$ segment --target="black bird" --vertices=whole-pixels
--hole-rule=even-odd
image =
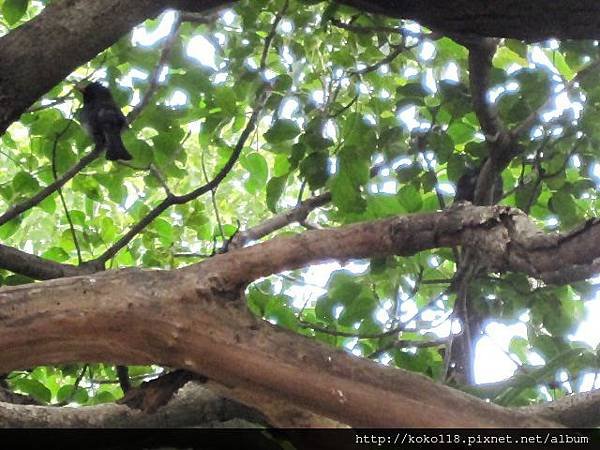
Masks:
[[[472,203],[474,200],[475,190],[481,167],[476,167],[468,166],[457,182],[454,202],[463,201],[468,201]],[[493,204],[495,204],[502,200],[503,194],[503,181],[500,175],[497,175],[494,184],[492,198],[493,196]]]
[[[115,102],[109,90],[98,82],[94,82],[77,88],[83,95],[83,106],[80,112],[80,120],[84,127],[93,139],[97,149],[106,148],[106,159],[111,161],[116,160],[131,160],[132,157],[124,146],[121,137],[121,132],[127,125],[126,119],[122,112]]]

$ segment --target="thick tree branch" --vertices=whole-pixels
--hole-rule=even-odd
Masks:
[[[45,282],[44,286],[37,285],[3,289],[0,293],[0,338],[5,345],[0,362],[0,370],[11,370],[17,367],[85,360],[118,363],[147,364],[151,361],[204,374],[221,385],[223,392],[260,409],[265,399],[282,399],[291,404],[354,426],[428,426],[547,426],[553,423],[531,419],[434,383],[422,376],[397,369],[386,368],[257,320],[246,311],[228,300],[237,291],[215,272],[199,267],[194,271],[159,272],[130,270]],[[295,381],[297,373],[302,373],[302,384]],[[39,351],[30,352],[32,345]]]
[[[534,416],[558,422],[563,424],[568,427],[579,428],[598,427],[600,424],[600,390],[585,392],[569,395],[552,402],[521,408],[521,411]]]
[[[600,4],[592,0],[577,0],[566,2],[558,2],[554,0],[535,0],[527,2],[516,2],[512,0],[481,1],[463,0],[444,1],[434,0],[423,0],[416,2],[412,0],[380,0],[376,2],[368,0],[336,0],[340,3],[352,6],[363,11],[376,13],[387,16],[414,20],[429,28],[449,34],[464,33],[484,37],[506,37],[531,41],[538,41],[550,38],[565,39],[600,39]]]
[[[218,382],[223,392],[259,408],[266,399],[284,399],[291,404],[354,426],[503,426],[550,425],[533,418],[528,418],[438,385],[423,377],[396,369],[383,368],[253,318],[239,303],[247,283],[263,276],[332,258],[347,259],[394,254],[410,255],[424,249],[442,246],[466,245],[482,253],[490,267],[526,269],[540,276],[560,266],[589,263],[600,257],[600,249],[590,249],[588,243],[600,239],[600,222],[593,221],[567,235],[546,235],[538,231],[523,214],[505,207],[474,207],[466,203],[442,212],[412,215],[353,225],[336,229],[309,231],[293,237],[284,237],[216,256],[204,262],[174,271],[145,271],[129,269],[0,289],[0,342],[4,343],[0,361],[0,372],[45,364],[102,361],[119,364],[158,364],[190,370]],[[301,371],[304,383],[290,382]]]

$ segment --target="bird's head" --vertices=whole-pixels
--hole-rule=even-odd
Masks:
[[[92,100],[111,99],[111,94],[109,90],[104,86],[98,82],[92,82],[90,83],[78,83],[75,87],[75,89],[82,93],[84,102],[87,102]]]

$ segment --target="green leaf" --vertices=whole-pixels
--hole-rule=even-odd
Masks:
[[[39,381],[32,379],[26,378],[22,378],[14,382],[15,387],[19,390],[39,401],[45,403],[50,403],[52,396],[50,390]]]
[[[25,194],[29,192],[36,192],[39,188],[39,184],[37,180],[27,172],[20,172],[15,175],[13,182],[13,187],[15,191],[20,194]]]
[[[160,218],[156,218],[152,224],[152,228],[161,236],[168,239],[173,239],[173,228],[171,224],[164,219]]]
[[[494,66],[501,69],[505,69],[511,65],[516,64],[522,67],[528,67],[528,60],[524,58],[511,50],[507,47],[500,47],[496,52],[493,58],[492,62]]]
[[[449,126],[447,133],[452,139],[456,145],[464,144],[472,140],[474,136],[476,130],[472,127],[464,123],[456,122]]]
[[[297,123],[295,121],[288,119],[280,119],[276,120],[272,127],[263,135],[266,141],[273,144],[279,143],[293,139],[300,134],[301,130]]]
[[[374,312],[378,302],[372,292],[356,283],[352,283],[352,289],[357,289],[360,294],[345,302],[344,308],[339,317],[338,322],[342,325],[351,326],[362,321],[362,320],[371,316]]]
[[[563,54],[558,51],[553,51],[549,58],[553,63],[556,68],[559,72],[567,81],[571,81],[575,75],[575,73],[567,63]]]
[[[2,12],[6,22],[10,25],[14,24],[21,19],[26,12],[28,6],[29,0],[5,0],[2,6]]]
[[[250,177],[246,180],[245,185],[246,190],[250,193],[253,194],[264,188],[268,177],[268,166],[266,161],[263,156],[256,152],[254,152],[241,159],[241,165],[250,173]]]
[[[19,228],[21,221],[18,217],[11,220],[0,226],[0,239],[6,240],[14,234]]]
[[[42,257],[48,259],[59,262],[63,262],[67,260],[68,260],[69,256],[67,252],[66,252],[60,247],[52,247],[46,251],[42,254]]]
[[[291,169],[291,164],[287,155],[285,154],[277,154],[275,157],[275,161],[273,171],[273,177],[281,177],[288,174]]]
[[[411,184],[409,184],[401,188],[398,194],[398,199],[400,203],[409,213],[413,213],[418,211],[422,209],[423,204],[423,200],[418,190]]]
[[[227,116],[235,116],[237,112],[235,91],[229,87],[224,86],[220,86],[215,89],[214,99],[216,105],[220,107]]]
[[[567,226],[576,223],[578,219],[577,214],[577,208],[572,196],[566,192],[561,190],[555,193],[550,199],[549,204],[550,209],[557,214],[563,223]]]
[[[288,176],[281,176],[279,177],[272,177],[267,184],[266,191],[266,203],[268,207],[271,212],[276,213],[277,208],[277,204],[283,193],[284,192]]]
[[[114,402],[116,400],[115,396],[111,393],[106,391],[103,391],[98,393],[94,398],[93,396],[93,404],[110,403]]]
[[[321,152],[315,152],[306,157],[300,164],[300,171],[301,177],[307,181],[311,190],[314,191],[324,186],[329,177],[328,164],[328,154]]]
[[[352,212],[359,213],[365,210],[366,206],[366,202],[362,195],[361,189],[363,185],[367,183],[369,179],[369,154],[358,147],[352,145],[343,147],[339,153],[339,169],[331,183],[332,202],[343,212]]]
[[[56,201],[54,197],[50,196],[48,196],[37,205],[40,208],[45,212],[49,214],[53,214],[56,210]]]

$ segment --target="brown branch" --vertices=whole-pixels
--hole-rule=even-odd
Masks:
[[[46,280],[79,275],[87,273],[91,273],[100,270],[90,266],[77,267],[69,264],[64,264],[42,258],[6,245],[0,244],[0,268],[8,270],[38,280]]]
[[[476,185],[474,196],[474,204],[493,204],[495,180],[513,157],[517,155],[515,141],[506,129],[499,116],[494,104],[489,103],[487,96],[490,83],[490,76],[493,56],[497,46],[497,41],[493,39],[482,39],[460,35],[456,38],[469,49],[469,82],[473,106],[488,145],[489,156],[480,170]]]
[[[230,248],[237,248],[242,247],[246,244],[251,241],[257,240],[266,236],[275,231],[295,222],[299,222],[306,219],[309,213],[313,210],[321,206],[325,205],[331,201],[331,193],[327,192],[310,198],[301,202],[299,205],[289,210],[276,215],[255,226],[244,231],[240,231],[232,240],[230,244]]]
[[[546,234],[538,229],[521,211],[504,206],[482,207],[473,206],[467,203],[460,203],[442,212],[410,215],[335,229],[311,230],[294,237],[280,237],[230,253],[235,255],[234,260],[226,262],[219,257],[212,258],[202,263],[208,265],[221,265],[232,264],[237,268],[235,282],[246,283],[261,277],[331,259],[345,260],[355,258],[385,256],[391,253],[398,255],[411,255],[424,250],[441,247],[463,246],[471,248],[483,259],[490,270],[499,271],[511,270],[520,271],[547,282],[556,282],[556,271],[566,271],[577,268],[595,270],[600,260],[600,248],[590,248],[589,243],[600,240],[600,220],[593,220],[566,234]],[[578,279],[574,275],[570,281]]]
[[[259,224],[244,231],[241,231],[234,236],[230,243],[230,248],[241,248],[249,242],[260,239],[286,226],[296,222],[300,223],[306,220],[311,211],[327,204],[331,201],[332,197],[330,192],[325,192],[302,201],[296,206],[272,217]],[[379,164],[372,167],[370,172],[371,178],[376,177],[385,166],[385,164]]]
[[[352,356],[317,342],[257,320],[247,310],[232,303],[243,295],[239,272],[242,268],[256,275],[261,271],[249,266],[252,262],[268,264],[273,258],[283,266],[294,266],[305,262],[304,258],[290,259],[290,254],[283,251],[286,262],[265,243],[256,246],[218,255],[203,263],[178,271],[146,271],[129,269],[2,289],[0,295],[0,342],[4,343],[0,363],[0,371],[11,371],[20,367],[76,361],[103,361],[116,364],[159,364],[189,370],[215,381],[220,392],[259,409],[270,402],[285,400],[286,404],[354,426],[554,426],[558,424],[533,418],[488,403],[436,383],[420,375],[381,366]],[[348,254],[361,255],[368,244],[373,254],[383,250],[396,251],[400,240],[409,245],[412,239],[397,228],[387,228],[394,222],[380,221],[328,232],[329,236],[318,235],[323,231],[311,231],[297,237],[273,240],[282,251],[286,246],[296,249],[299,244],[312,251],[325,240],[340,242],[335,247]],[[351,235],[339,236],[340,231],[354,233],[353,246],[344,247]],[[302,372],[302,387],[289,381]],[[384,245],[375,244],[383,238]],[[19,333],[13,331],[18,323]]]
[[[296,236],[275,238],[267,242],[217,255],[201,263],[174,271],[146,271],[129,269],[0,289],[0,340],[3,344],[0,372],[8,372],[19,368],[76,361],[103,361],[116,364],[158,364],[190,370],[223,384],[221,391],[259,408],[266,398],[285,398],[289,403],[353,426],[517,426],[549,424],[486,403],[436,384],[422,377],[399,370],[380,367],[256,320],[243,308],[233,307],[232,301],[240,300],[246,285],[256,278],[326,260],[412,254],[430,248],[463,245],[481,252],[490,266],[503,270],[523,269],[542,278],[549,270],[576,264],[585,264],[600,257],[600,249],[590,248],[588,243],[600,240],[600,221],[592,221],[566,235],[547,235],[538,231],[525,215],[506,207],[478,207],[467,204],[460,204],[445,211],[397,217],[333,229],[308,231]],[[303,389],[288,381],[300,370],[303,374]]]
[[[494,104],[490,103],[487,96],[490,85],[490,76],[492,64],[492,59],[496,50],[497,45],[497,41],[493,39],[478,39],[467,42],[459,38],[458,41],[469,48],[469,57],[468,61],[470,89],[473,101],[474,110],[487,140],[493,143],[499,139],[501,134],[506,133]]]
[[[600,404],[600,390],[596,390],[569,395],[549,403],[544,403],[536,405],[520,408],[520,411],[532,416],[559,422],[568,427],[577,428],[587,428],[598,427],[600,424],[600,416],[599,412]]]

